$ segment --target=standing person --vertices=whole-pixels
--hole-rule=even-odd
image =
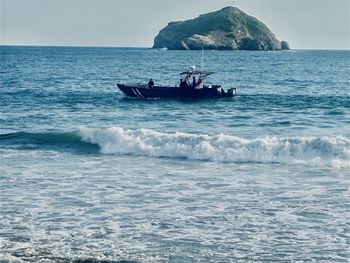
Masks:
[[[151,77],[148,83],[148,86],[149,88],[153,88],[154,84],[154,82],[152,78]]]
[[[180,79],[180,88],[186,88],[187,85],[186,84],[185,79],[184,81],[181,77]]]
[[[187,75],[183,75],[182,77],[181,75],[180,83],[180,87],[184,89],[188,88],[190,86],[189,83],[188,78],[190,77]]]
[[[197,83],[197,88],[203,88],[204,85],[203,84],[202,78],[200,76]]]
[[[192,85],[194,89],[196,86],[196,80],[195,76],[193,76],[193,80]]]

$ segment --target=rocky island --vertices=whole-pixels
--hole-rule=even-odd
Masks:
[[[254,17],[250,16],[236,7],[229,6],[220,10],[201,15],[194,19],[183,21],[171,22],[158,33],[154,40],[153,48],[166,48],[172,50],[190,50],[203,49],[230,50],[288,50],[290,45],[285,41],[279,41],[276,37],[266,25]]]

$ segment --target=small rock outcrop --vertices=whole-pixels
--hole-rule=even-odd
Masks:
[[[163,28],[155,38],[153,48],[166,48],[172,50],[195,50],[200,49],[233,50],[282,50],[289,49],[289,44],[285,41],[280,42],[266,25],[257,19],[248,15],[236,7],[229,6],[220,10],[202,15],[196,18],[190,20],[174,22],[170,22],[167,26]]]
[[[290,50],[290,48],[288,42],[284,41],[281,41],[281,49],[284,50]]]

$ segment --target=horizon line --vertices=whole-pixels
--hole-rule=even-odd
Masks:
[[[158,48],[149,47],[135,46],[124,46],[92,45],[51,45],[29,44],[2,44],[1,42],[0,46],[7,47],[5,46],[11,47],[9,46],[16,47],[57,47],[78,48],[118,48],[123,49],[121,48],[130,49],[160,49]],[[290,51],[294,51],[297,50],[301,51],[304,50],[308,50],[313,51],[311,50],[330,51],[350,51],[350,46],[348,49],[326,48],[291,48]],[[222,50],[210,49],[208,50],[221,51],[273,51],[271,50]],[[198,51],[196,50],[173,50],[176,51]],[[281,50],[282,51],[289,51],[287,50]],[[280,50],[276,50],[276,51],[280,51]]]

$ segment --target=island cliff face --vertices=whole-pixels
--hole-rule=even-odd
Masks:
[[[170,22],[167,26],[163,28],[155,38],[153,48],[167,48],[173,50],[192,50],[201,49],[234,50],[280,50],[289,49],[289,44],[285,41],[280,42],[266,25],[257,19],[248,15],[236,7],[229,6],[220,10],[202,15],[194,19],[184,21]]]

